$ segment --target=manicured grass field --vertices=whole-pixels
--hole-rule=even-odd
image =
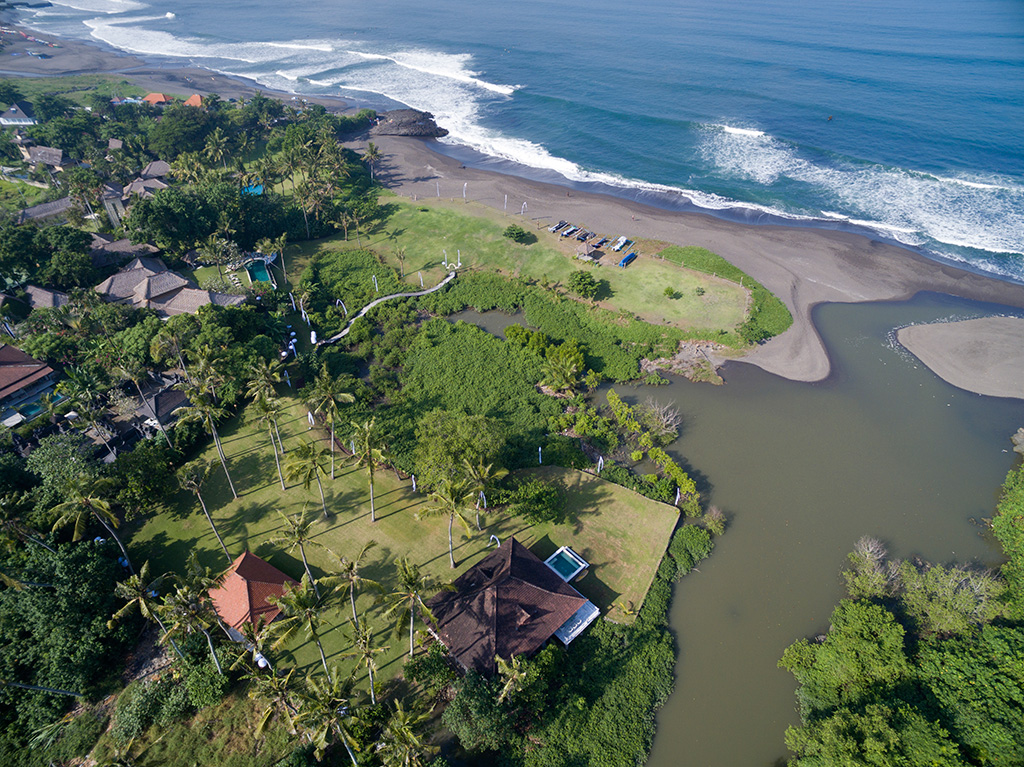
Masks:
[[[67,98],[81,106],[88,105],[87,97],[92,93],[110,97],[140,97],[149,92],[116,75],[90,74],[88,75],[69,75],[57,77],[35,78],[16,78],[16,86],[26,100],[30,102],[41,95],[58,95]]]
[[[483,558],[491,533],[503,541],[513,534],[543,559],[561,545],[570,545],[591,563],[591,569],[577,588],[614,620],[632,620],[612,605],[616,602],[640,607],[677,520],[677,510],[581,472],[544,467],[533,470],[564,487],[570,513],[566,524],[535,525],[501,515],[483,515],[484,530],[466,535],[456,525],[455,552],[458,569],[451,571],[448,561],[446,519],[416,520],[416,514],[426,504],[426,496],[413,493],[410,481],[399,481],[393,472],[377,471],[375,485],[377,522],[370,522],[367,474],[338,460],[336,480],[323,480],[331,519],[324,520],[315,483],[309,493],[295,484],[281,491],[267,433],[237,417],[222,428],[223,445],[240,499],[233,501],[212,445],[202,455],[215,463],[203,495],[233,558],[248,547],[294,578],[303,574],[299,551],[287,552],[266,542],[282,532],[283,523],[276,511],[291,515],[303,511],[318,515],[316,541],[322,546],[306,548],[312,569],[317,576],[336,571],[328,550],[352,558],[370,539],[378,543],[366,559],[365,574],[388,588],[395,576],[394,560],[406,555],[426,573],[447,582]],[[193,550],[199,550],[202,562],[221,571],[228,565],[193,495],[180,492],[133,533],[130,546],[139,562],[150,559],[154,573],[178,569]],[[407,633],[394,640],[374,605],[373,595],[363,591],[356,605],[374,628],[378,645],[390,644],[391,649],[380,657],[381,681],[397,676],[408,648]],[[351,648],[348,638],[350,613],[347,601],[327,617],[331,625],[322,636],[329,661],[348,669],[352,662],[340,656]],[[281,426],[286,449],[292,449],[305,439],[325,439],[322,429],[309,430],[305,408],[293,397]],[[280,662],[307,668],[320,662],[314,643],[303,640],[274,657]]]
[[[387,195],[380,200],[393,211],[381,229],[361,238],[362,244],[370,247],[400,274],[403,268],[395,252],[405,248],[405,281],[418,288],[421,273],[425,287],[436,285],[449,271],[443,266],[445,251],[453,264],[461,251],[463,269],[480,269],[566,285],[573,272],[587,269],[596,279],[608,282],[598,299],[600,305],[614,311],[626,311],[654,324],[671,324],[686,329],[733,329],[745,319],[749,294],[737,284],[660,259],[642,256],[625,270],[615,266],[622,254],[604,253],[599,266],[575,260],[576,244],[548,232],[546,228],[533,232],[536,241],[527,245],[517,244],[502,236],[505,226],[516,217],[506,217],[488,208],[444,200],[410,201]],[[318,247],[332,249],[357,247],[357,238],[352,231],[348,242],[338,235],[317,242]],[[667,298],[665,288],[671,288],[676,295]],[[302,248],[307,256],[313,252],[307,247]],[[697,295],[697,288],[703,288],[703,295]]]

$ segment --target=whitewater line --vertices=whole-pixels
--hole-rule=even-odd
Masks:
[[[394,294],[376,299],[365,306],[348,324],[343,330],[334,336],[328,339],[320,341],[317,346],[325,344],[332,344],[339,340],[348,334],[351,329],[354,322],[365,315],[372,309],[383,302],[397,298],[406,298],[423,296],[437,291],[444,287],[456,277],[456,272],[452,270],[445,279],[431,289],[415,292]]]

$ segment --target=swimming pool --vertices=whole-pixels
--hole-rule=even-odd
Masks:
[[[577,575],[589,566],[587,562],[569,547],[564,546],[559,549],[545,561],[545,564],[557,574],[563,581],[569,582]]]
[[[264,281],[272,284],[271,276],[265,262],[261,260],[257,260],[246,265],[246,269],[251,279],[255,281]]]

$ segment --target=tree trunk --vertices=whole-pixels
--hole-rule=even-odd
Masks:
[[[153,415],[158,427],[171,449],[175,449],[174,445],[159,418],[154,407],[153,410]],[[138,382],[133,380],[136,386],[140,399],[142,405],[145,406],[146,402],[142,392],[141,387]]]
[[[319,651],[324,669],[329,679],[330,677],[330,673],[324,651],[319,637],[316,632],[311,632]]]
[[[275,417],[273,420],[274,425],[274,429],[277,435],[278,443],[280,447],[280,453],[283,457],[286,451],[283,444],[283,440],[280,434],[277,418]]]
[[[207,639],[209,650],[218,674],[223,676],[223,671],[220,663],[215,651],[211,636],[207,630],[203,628],[203,632]]]
[[[16,687],[30,690],[46,692],[76,697],[84,697],[83,694],[54,688],[30,685],[20,683],[5,681],[0,681],[0,685]]]
[[[214,423],[212,417],[208,416],[208,420],[212,434],[214,438],[221,463],[233,495],[233,499],[237,499],[238,496],[230,476],[227,465],[226,458],[222,448],[219,436]]]
[[[268,429],[272,444],[273,452],[282,490],[286,490],[285,480],[284,479],[277,449],[277,444],[274,439],[274,434],[272,429]]]
[[[369,489],[370,495],[371,517],[371,522],[375,522],[374,490],[372,464],[369,471]]]
[[[201,505],[202,510],[208,521],[228,561],[229,566],[233,561],[220,534],[219,533],[200,493],[196,492],[197,498]]]
[[[355,586],[354,582],[350,582],[349,586],[350,596],[350,600],[353,616],[353,622],[356,629],[358,630],[359,626],[358,616],[356,611],[355,596]]]
[[[331,424],[331,479],[335,480],[335,447],[336,449],[335,440],[335,419],[332,417]]]
[[[341,739],[354,767],[358,767],[358,764],[354,755],[348,743],[344,739],[343,735]]]
[[[449,543],[450,561],[450,565],[453,570],[456,566],[453,554],[453,547],[452,528],[454,516],[455,515],[451,514],[449,519],[448,532]]]
[[[312,238],[311,237],[308,221],[308,216],[304,206],[302,206],[306,232],[307,236],[307,240]]]
[[[168,638],[169,642],[174,650],[181,659],[184,660],[184,655],[176,643],[173,638],[171,638],[165,626],[158,615],[154,614],[154,618],[158,624],[164,635]]]
[[[367,668],[368,672],[371,700],[371,704],[375,705],[376,703],[375,693],[374,686],[374,680],[372,663],[372,659],[370,659],[367,664]]]
[[[305,572],[313,588],[318,600],[321,598],[317,584],[312,575],[310,570],[303,545],[300,543],[299,545],[301,557],[303,562]]]
[[[322,501],[323,510],[325,515],[325,519],[331,519],[327,507],[323,489],[319,474],[317,474],[317,480],[318,486]]]
[[[410,627],[409,631],[410,649],[409,657],[412,658],[414,655],[414,630],[415,610],[415,606],[410,606]]]
[[[94,517],[103,525],[111,536],[116,542],[122,552],[127,563],[130,574],[136,575],[127,551],[123,543],[117,535],[113,528],[99,515],[93,512]]]

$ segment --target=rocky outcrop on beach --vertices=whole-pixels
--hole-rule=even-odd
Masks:
[[[400,109],[379,114],[379,123],[370,129],[370,136],[376,136],[441,137],[447,135],[448,131],[438,126],[431,113],[410,109]]]

